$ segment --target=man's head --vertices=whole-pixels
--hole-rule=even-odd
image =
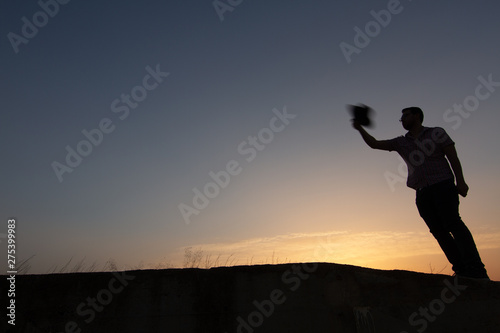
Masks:
[[[418,107],[407,107],[409,108],[404,108],[402,111],[402,115],[401,120],[403,127],[407,130],[409,130],[415,126],[419,126],[423,123],[424,115],[422,110]]]

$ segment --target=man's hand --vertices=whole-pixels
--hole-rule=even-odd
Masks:
[[[362,127],[359,122],[355,119],[351,119],[352,125],[353,128],[359,131]]]
[[[464,182],[466,181],[460,181],[458,182],[457,183],[457,187],[456,185],[459,194],[464,197],[466,197],[469,189],[468,185]]]
[[[377,140],[369,134],[368,134],[361,124],[357,120],[353,119],[351,119],[352,125],[352,127],[358,130],[366,144],[371,148],[374,149],[384,150],[389,151],[394,150],[391,140],[385,140],[379,141]]]

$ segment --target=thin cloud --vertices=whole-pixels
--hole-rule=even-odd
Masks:
[[[276,263],[271,261],[301,262],[308,261],[319,261],[361,265],[384,260],[398,259],[423,255],[440,254],[441,250],[430,233],[426,232],[393,232],[389,231],[369,232],[353,232],[348,230],[307,233],[296,233],[277,235],[273,237],[252,238],[234,242],[195,244],[190,247],[201,250],[208,255],[232,256],[238,264],[247,264],[250,259],[252,263]],[[489,249],[500,248],[500,230],[493,228],[482,228],[473,234],[479,249]]]

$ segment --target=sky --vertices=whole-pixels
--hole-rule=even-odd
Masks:
[[[405,186],[406,169],[397,153],[371,150],[351,126],[346,104],[364,103],[375,109],[374,127],[367,130],[378,139],[390,139],[406,133],[399,122],[402,107],[420,106],[425,114],[424,126],[442,126],[455,142],[470,191],[466,198],[460,198],[460,214],[473,235],[490,277],[500,282],[500,207],[495,201],[500,185],[498,143],[500,88],[498,1],[352,1],[202,0],[82,1],[3,1],[0,8],[1,40],[1,190],[0,207],[2,222],[0,246],[7,253],[7,219],[16,219],[16,260],[30,259],[30,273],[46,273],[69,262],[104,265],[111,258],[120,269],[183,266],[186,251],[202,251],[206,264],[263,264],[291,262],[328,262],[376,268],[452,274],[451,267],[415,208],[415,191]]]

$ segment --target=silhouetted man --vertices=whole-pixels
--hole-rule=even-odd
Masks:
[[[464,179],[461,164],[457,155],[454,143],[442,127],[422,127],[424,115],[419,107],[410,107],[402,110],[402,116],[400,120],[403,126],[408,132],[403,136],[388,140],[377,140],[366,132],[357,120],[352,120],[353,127],[357,130],[370,148],[391,151],[397,151],[406,162],[408,170],[407,186],[416,190],[416,203],[419,213],[440,245],[450,263],[455,274],[462,277],[482,279],[489,279],[476,247],[473,237],[459,215],[459,194],[465,198],[469,189]]]

